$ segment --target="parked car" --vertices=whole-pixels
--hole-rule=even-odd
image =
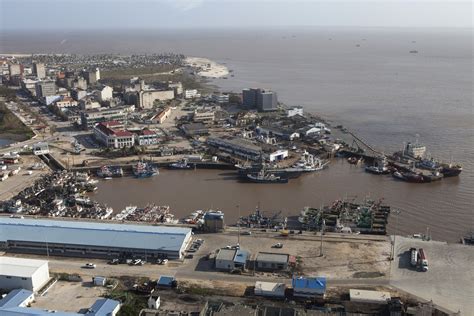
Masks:
[[[115,265],[119,264],[119,259],[115,258],[111,260],[108,262],[108,264]]]
[[[157,264],[161,265],[162,263],[162,259],[158,259],[156,260],[156,264]]]
[[[253,233],[250,231],[245,231],[240,234],[244,235],[250,235]]]
[[[278,244],[275,244],[271,247],[274,248],[282,248],[283,246],[283,244],[281,243],[276,243]]]
[[[134,259],[131,263],[131,265],[136,265],[134,266],[139,265],[143,265],[143,261],[140,259]]]
[[[96,264],[91,263],[87,263],[82,267],[89,269],[94,269],[96,268]]]
[[[168,263],[168,259],[163,259],[161,263],[162,264],[164,265]]]

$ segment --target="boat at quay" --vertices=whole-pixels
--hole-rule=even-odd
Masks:
[[[153,166],[149,163],[145,162],[138,162],[137,164],[132,167],[133,173],[136,178],[148,178],[154,176],[158,174],[158,169]]]

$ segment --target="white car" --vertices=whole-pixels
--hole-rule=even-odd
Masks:
[[[96,264],[90,263],[86,263],[84,266],[84,268],[90,269],[94,269],[96,268]]]

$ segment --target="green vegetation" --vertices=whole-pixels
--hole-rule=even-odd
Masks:
[[[4,97],[6,100],[7,101],[12,101],[16,100],[16,91],[13,89],[9,88],[5,86],[0,86],[0,97]]]
[[[140,296],[132,292],[121,289],[115,289],[110,292],[107,296],[108,298],[120,301],[122,304],[120,311],[119,310],[118,316],[134,316],[138,315],[141,309],[147,308],[147,297]]]
[[[28,139],[32,137],[33,133],[30,128],[23,124],[6,106],[4,102],[0,102],[0,135],[2,135],[6,138],[11,138],[20,141]]]
[[[101,78],[105,79],[120,80],[128,80],[132,77],[137,76],[144,78],[160,74],[166,72],[170,72],[175,70],[180,67],[176,65],[161,64],[161,65],[152,66],[140,68],[130,67],[126,67],[118,69],[110,70],[103,70],[101,73]]]

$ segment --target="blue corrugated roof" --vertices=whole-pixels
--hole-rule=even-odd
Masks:
[[[4,298],[0,300],[0,310],[3,308],[16,307],[23,303],[23,302],[33,294],[33,292],[28,290],[22,289],[16,289],[11,291],[4,297]]]
[[[55,311],[52,313],[46,310],[24,307],[20,307],[21,304],[33,294],[33,292],[25,289],[18,289],[12,291],[0,301],[0,316],[46,316],[50,315],[61,316],[85,316],[83,314]],[[103,298],[95,302],[86,315],[91,316],[109,316],[121,302]]]
[[[248,258],[249,254],[247,251],[241,250],[237,250],[233,261],[236,263],[238,263],[245,264]]]
[[[324,277],[309,278],[303,277],[293,277],[292,281],[292,285],[294,289],[312,289],[325,290],[326,288],[326,278]]]
[[[0,241],[15,240],[37,242],[44,242],[77,245],[87,245],[105,247],[112,247],[142,249],[170,251],[179,251],[188,234],[191,232],[191,228],[185,228],[158,226],[117,224],[71,221],[26,219],[21,219],[0,217]]]
[[[103,298],[98,300],[94,303],[86,314],[87,315],[102,316],[106,316],[111,315],[111,311],[112,313],[120,304],[120,302],[114,300],[108,299]]]

